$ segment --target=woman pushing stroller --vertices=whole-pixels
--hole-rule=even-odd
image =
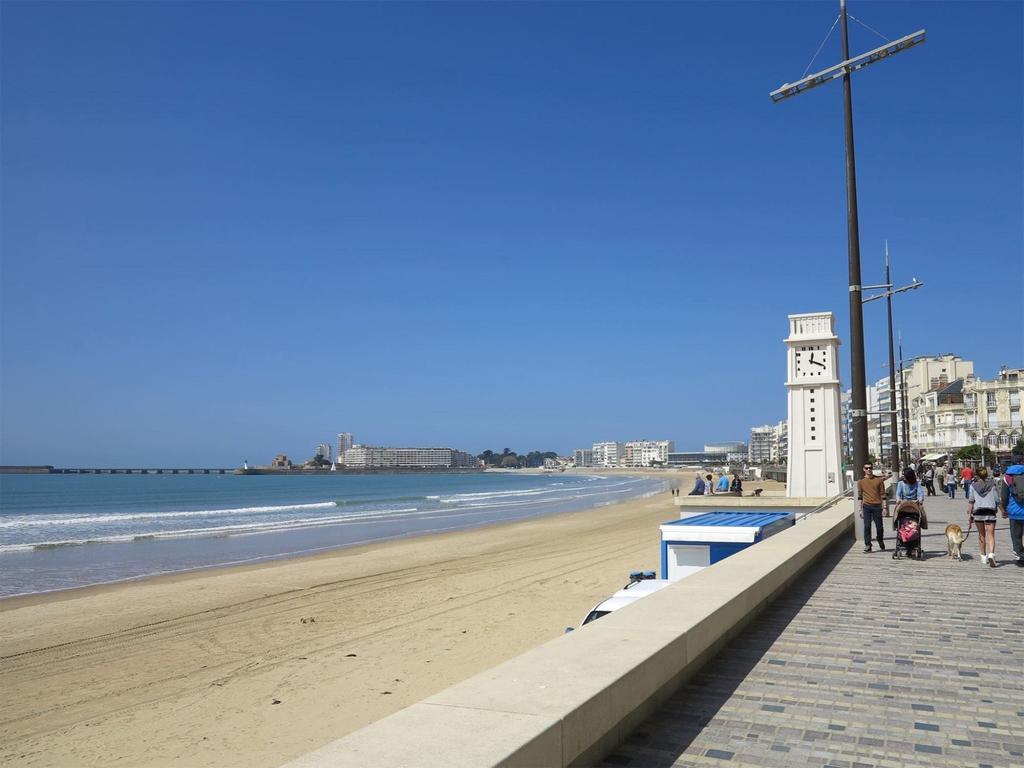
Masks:
[[[907,467],[897,487],[897,504],[894,517],[893,527],[896,533],[896,548],[893,554],[894,559],[899,557],[905,551],[908,556],[923,560],[923,550],[921,546],[921,531],[928,527],[924,504],[925,492],[913,469]]]

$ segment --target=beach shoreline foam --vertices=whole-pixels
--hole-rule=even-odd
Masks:
[[[328,550],[581,509],[660,491],[665,480],[639,476],[541,475],[519,471],[515,475],[478,473],[475,478],[436,476],[422,482],[417,478],[319,478],[314,486],[289,477],[269,483],[242,478],[61,478],[28,479],[19,487],[4,487],[0,518],[0,598],[145,578],[157,575],[294,557]]]

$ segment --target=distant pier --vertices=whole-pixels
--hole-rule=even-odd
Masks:
[[[316,475],[343,474],[466,474],[483,472],[483,468],[415,467],[393,468],[363,467],[359,468],[329,467],[316,468],[300,467],[283,468],[263,467],[221,468],[170,468],[152,467],[130,468],[63,468],[50,465],[18,466],[0,466],[0,474],[65,474],[100,475],[228,475]]]
[[[47,465],[37,466],[0,466],[0,474],[85,474],[106,475],[129,474],[181,475],[221,475],[234,473],[234,468],[101,468],[61,468]]]

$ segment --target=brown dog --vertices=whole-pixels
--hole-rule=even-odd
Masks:
[[[961,527],[955,524],[951,524],[946,527],[945,532],[947,540],[947,552],[949,556],[957,560],[961,560],[961,548],[966,538]]]

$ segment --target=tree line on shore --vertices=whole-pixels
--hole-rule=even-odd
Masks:
[[[524,468],[543,467],[545,459],[557,459],[557,453],[552,451],[541,452],[535,450],[525,454],[518,454],[505,447],[501,453],[497,453],[491,450],[486,450],[477,456],[487,467],[500,468]]]

